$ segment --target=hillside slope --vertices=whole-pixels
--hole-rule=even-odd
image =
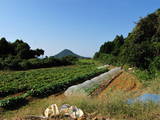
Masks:
[[[140,19],[136,24],[135,28],[133,29],[131,33],[130,32],[126,38],[123,38],[123,36],[116,36],[116,38],[112,41],[107,42],[105,43],[101,46],[99,51],[95,54],[95,58],[100,59],[108,63],[109,64],[122,64],[120,65],[126,64],[130,64],[131,66],[135,66],[139,68],[145,69],[149,69],[153,71],[158,70],[160,70],[160,23],[160,9],[153,13],[152,13],[145,17]]]

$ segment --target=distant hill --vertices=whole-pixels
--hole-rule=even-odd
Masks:
[[[74,56],[80,58],[86,58],[76,54],[75,53],[68,49],[64,49],[64,50],[54,56],[56,58],[62,58],[68,56]]]

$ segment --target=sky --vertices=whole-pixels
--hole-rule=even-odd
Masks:
[[[45,55],[52,56],[64,49],[69,49],[78,54],[82,56],[92,57],[96,51],[98,51],[100,47],[104,42],[113,40],[116,35],[122,35],[126,37],[128,34],[134,28],[135,24],[140,18],[145,16],[151,13],[160,8],[160,0],[0,0],[0,37],[5,37],[8,41],[13,42],[17,39],[21,39],[26,42],[30,45],[32,49],[41,48],[45,50]]]

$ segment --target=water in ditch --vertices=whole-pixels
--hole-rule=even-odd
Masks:
[[[129,98],[128,103],[132,103],[140,101],[138,102],[148,102],[149,101],[156,102],[156,103],[160,102],[160,94],[143,94],[143,95],[136,97],[138,98],[130,99]]]

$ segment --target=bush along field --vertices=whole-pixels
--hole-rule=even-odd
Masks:
[[[0,85],[0,107],[5,108],[15,108],[21,104],[27,103],[27,99],[25,99],[29,96],[35,97],[39,97],[39,98],[48,96],[52,94],[60,92],[65,90],[70,86],[74,84],[79,84],[77,83],[83,82],[108,70],[106,69],[97,69],[97,66],[93,64],[88,65],[82,64],[83,65],[79,65],[64,67],[50,68],[31,70],[27,71],[7,72],[0,75],[0,80],[1,78]]]

